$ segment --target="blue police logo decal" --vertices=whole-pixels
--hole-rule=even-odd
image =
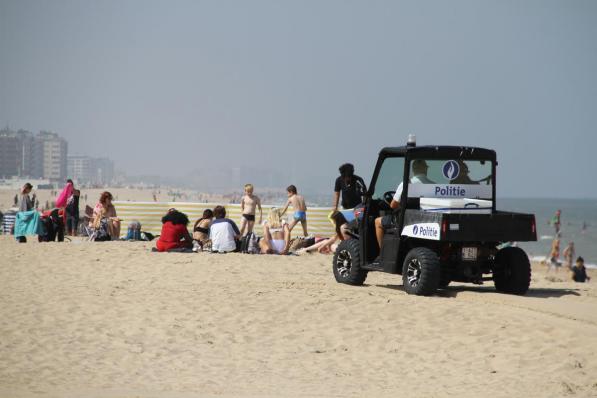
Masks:
[[[451,181],[458,177],[460,171],[460,167],[458,163],[454,160],[448,160],[443,166],[442,170],[443,174],[447,179]]]
[[[419,234],[418,233],[419,228],[418,225],[414,225],[413,230],[413,234],[415,235]]]

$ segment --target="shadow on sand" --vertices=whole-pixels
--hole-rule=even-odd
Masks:
[[[518,297],[551,298],[557,298],[570,295],[575,296],[581,296],[577,289],[542,288],[533,288],[531,287],[527,293],[523,296]],[[447,288],[439,289],[435,295],[437,297],[452,298],[457,297],[458,293],[465,292],[490,293],[497,293],[493,286],[448,286]],[[375,285],[373,286],[401,291],[405,291],[403,285],[398,285],[389,284],[385,285]]]

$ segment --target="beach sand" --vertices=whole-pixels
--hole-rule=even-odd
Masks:
[[[281,256],[151,253],[152,243],[128,242],[15,243],[10,237],[0,235],[0,397],[447,397],[524,397],[597,396],[597,280],[582,285],[569,282],[565,273],[546,275],[544,266],[534,264],[532,288],[525,297],[496,294],[492,282],[482,286],[454,284],[432,297],[409,296],[403,291],[401,276],[371,273],[362,288],[335,283],[331,270],[331,255]]]

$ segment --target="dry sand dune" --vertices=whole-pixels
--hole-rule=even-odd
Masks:
[[[597,396],[597,296],[594,282],[579,285],[546,275],[541,266],[535,266],[532,289],[525,298],[494,293],[492,283],[484,286],[454,285],[430,298],[405,295],[399,275],[370,274],[363,288],[336,284],[331,273],[331,257],[317,254],[298,257],[200,254],[150,253],[150,243],[110,242],[106,243],[16,244],[8,237],[0,237],[0,397],[368,397],[479,397],[522,397]]]

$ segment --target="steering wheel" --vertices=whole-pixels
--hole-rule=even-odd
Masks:
[[[390,205],[392,200],[393,200],[395,193],[395,191],[388,191],[383,194],[383,198],[386,204]]]

